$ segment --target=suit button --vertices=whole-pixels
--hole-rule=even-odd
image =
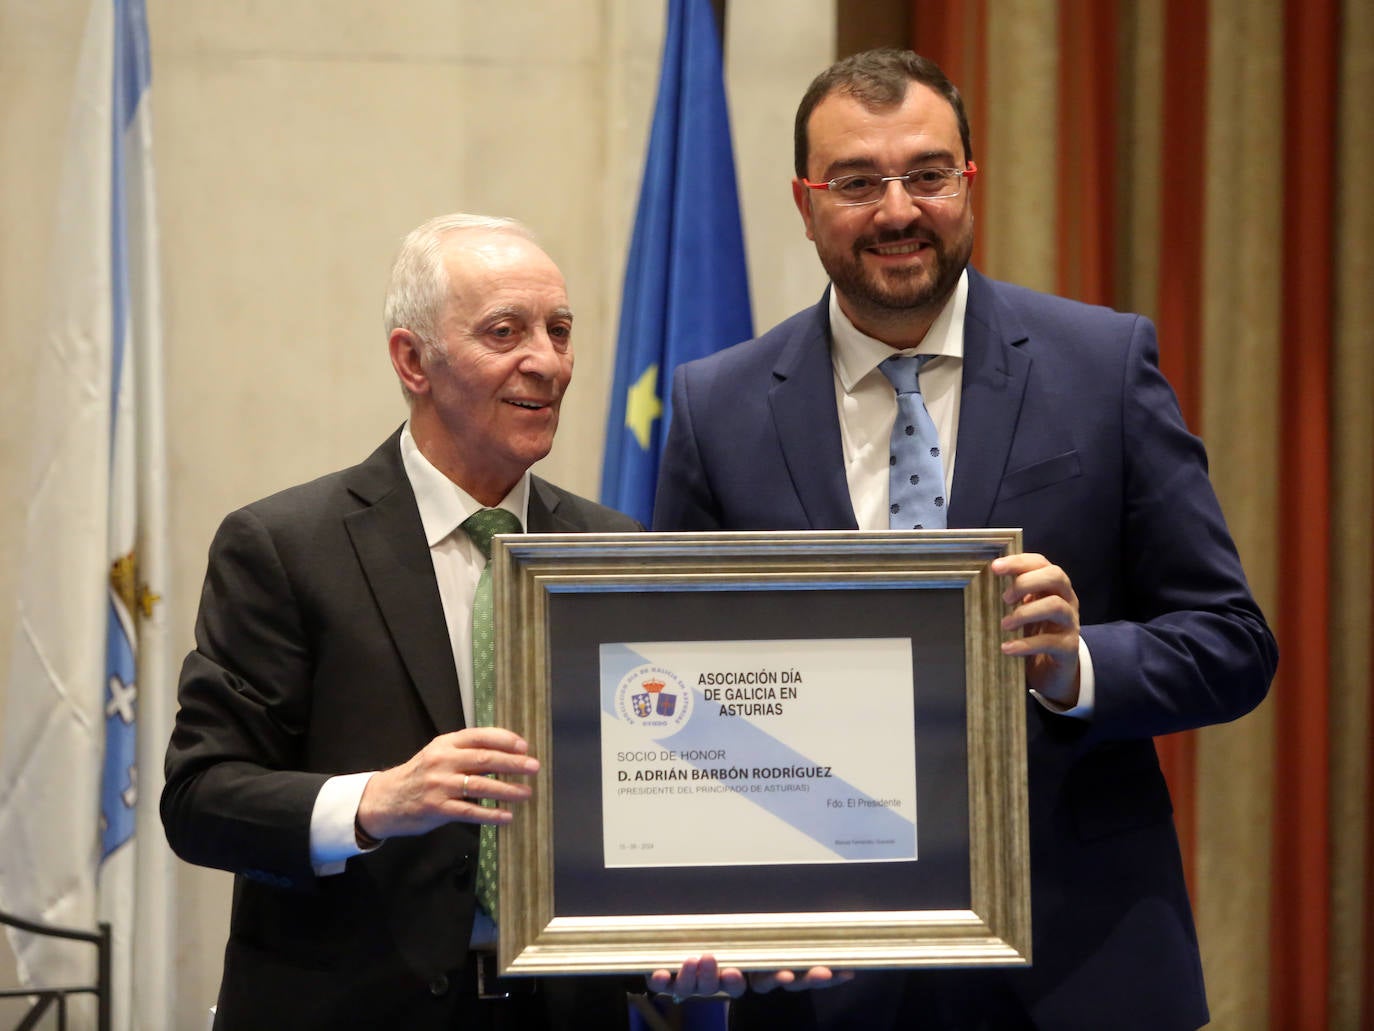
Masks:
[[[440,973],[431,980],[429,987],[431,994],[437,997],[446,994],[449,988],[449,980],[446,974]]]

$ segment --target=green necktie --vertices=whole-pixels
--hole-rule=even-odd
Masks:
[[[491,572],[491,540],[497,533],[517,533],[521,531],[520,519],[506,510],[486,508],[479,511],[463,522],[462,527],[487,560],[480,576],[473,604],[472,627],[473,699],[476,726],[494,725],[494,638]],[[476,887],[478,901],[492,918],[496,918],[498,897],[496,826],[483,823],[480,833]],[[494,808],[495,800],[486,799],[480,804]]]

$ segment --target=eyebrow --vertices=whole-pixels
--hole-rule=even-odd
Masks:
[[[482,319],[483,323],[499,321],[510,318],[524,318],[525,312],[521,307],[514,305],[501,305],[483,312]]]
[[[514,319],[523,321],[529,317],[529,313],[524,307],[517,305],[500,305],[483,313],[481,320],[481,325],[491,325],[509,319]],[[571,323],[574,317],[571,309],[565,306],[561,306],[552,310],[550,317],[554,319],[562,319]]]
[[[845,173],[876,170],[878,166],[870,157],[856,157],[833,161],[826,169],[825,174],[827,178],[833,178]],[[942,149],[933,149],[917,154],[907,160],[914,162],[906,166],[903,171],[919,167],[932,161],[940,160],[948,162],[951,166],[955,164],[952,152]]]
[[[502,304],[481,314],[485,320],[500,319],[523,319],[530,314],[526,309],[517,304]],[[573,308],[559,307],[550,312],[551,318],[573,320]]]

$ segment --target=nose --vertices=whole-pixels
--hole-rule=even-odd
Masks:
[[[900,180],[893,179],[883,183],[883,192],[876,206],[875,220],[881,224],[903,226],[908,225],[918,217],[922,210],[906,189],[905,183]]]
[[[525,342],[519,368],[522,373],[546,380],[555,379],[565,359],[565,353],[560,353],[546,328],[540,327],[531,332]]]

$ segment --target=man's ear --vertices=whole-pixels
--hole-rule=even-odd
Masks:
[[[813,192],[802,180],[794,178],[792,182],[792,189],[794,201],[801,215],[805,228],[807,238],[814,241],[814,236],[811,205]]]
[[[423,363],[424,344],[414,332],[406,328],[399,327],[391,331],[388,339],[389,351],[393,367],[402,385],[410,395],[418,395],[427,394],[429,387],[428,375]]]

